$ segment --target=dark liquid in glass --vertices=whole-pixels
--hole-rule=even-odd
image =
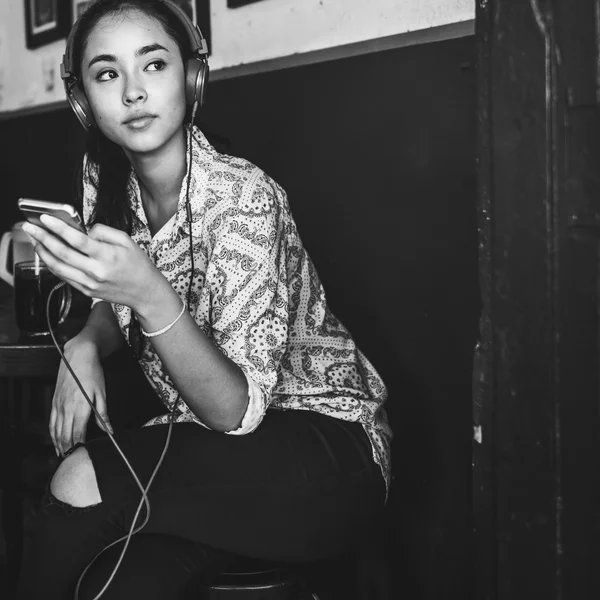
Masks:
[[[59,281],[57,277],[47,270],[42,270],[36,274],[35,269],[15,269],[15,285],[14,294],[16,323],[20,331],[27,334],[48,334],[49,330],[46,317],[46,307],[48,298],[52,289]],[[60,304],[65,290],[61,289],[54,292],[50,305],[50,322],[53,329],[57,326],[60,314]]]

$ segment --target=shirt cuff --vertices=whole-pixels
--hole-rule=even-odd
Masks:
[[[231,435],[244,435],[253,432],[259,425],[263,418],[265,410],[265,403],[263,400],[263,393],[259,386],[249,377],[244,372],[248,385],[248,403],[245,414],[240,425],[237,429],[226,432],[224,433]]]

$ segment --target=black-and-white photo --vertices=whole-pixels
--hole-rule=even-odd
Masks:
[[[227,0],[227,7],[230,8],[237,8],[243,6],[261,1],[262,0]]]
[[[69,25],[68,12],[69,14],[69,8],[68,4],[62,3],[58,0],[24,0],[25,4],[26,36],[26,44],[27,48],[35,48],[52,42],[66,36]]]
[[[93,0],[72,0],[72,4],[71,19],[73,23],[80,18],[87,8],[92,4]]]
[[[57,26],[57,6],[56,0],[30,0],[33,22],[32,31],[36,34],[49,30]]]

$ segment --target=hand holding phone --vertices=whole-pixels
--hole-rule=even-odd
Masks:
[[[47,231],[53,235],[57,235],[51,231],[41,222],[40,217],[43,214],[47,214],[59,219],[85,234],[87,233],[82,220],[79,214],[72,205],[45,201],[22,198],[18,200],[18,207],[29,222]]]

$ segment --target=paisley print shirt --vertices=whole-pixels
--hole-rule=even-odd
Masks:
[[[339,419],[361,423],[371,441],[373,456],[389,486],[391,433],[383,406],[387,395],[385,386],[375,369],[356,346],[348,331],[329,310],[320,280],[298,234],[284,190],[261,170],[246,160],[218,153],[195,126],[192,131],[192,161],[190,190],[194,271],[192,275],[186,208],[186,177],[183,182],[176,213],[155,235],[151,235],[142,202],[137,178],[132,168],[128,191],[133,214],[132,239],[143,249],[181,297],[186,299],[190,275],[193,284],[189,309],[197,324],[219,349],[242,369],[248,382],[249,396],[248,408],[239,428],[227,433],[248,434],[258,427],[267,409],[316,411]],[[148,380],[170,412],[176,404],[178,393],[151,344],[146,344],[139,362]],[[97,167],[85,158],[84,163],[84,221],[89,224],[96,202]],[[114,303],[113,310],[126,340],[131,320],[131,309]],[[177,405],[175,422],[191,421],[206,427],[181,400]],[[170,413],[151,420],[147,425],[169,422]]]

